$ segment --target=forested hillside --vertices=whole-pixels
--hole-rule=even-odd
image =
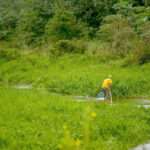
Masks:
[[[40,52],[46,50],[52,55],[61,55],[65,53],[84,53],[92,55],[103,56],[123,57],[127,56],[126,63],[134,62],[142,64],[150,60],[150,49],[149,51],[150,43],[150,0],[14,0],[13,2],[10,0],[0,0],[0,46],[2,50],[5,47],[10,47],[22,49],[34,49],[40,48]]]

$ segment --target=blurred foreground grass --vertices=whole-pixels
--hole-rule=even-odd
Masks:
[[[0,149],[3,150],[127,150],[130,148],[147,141],[150,139],[150,109],[138,108],[134,104],[126,103],[121,103],[117,102],[115,105],[103,104],[93,102],[81,103],[74,101],[73,98],[65,96],[60,96],[55,94],[51,94],[44,90],[39,91],[37,90],[19,90],[7,88],[0,88],[0,108],[1,112],[0,117]]]

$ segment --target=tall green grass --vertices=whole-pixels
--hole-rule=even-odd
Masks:
[[[118,97],[123,96],[150,96],[150,75],[149,77],[150,70],[150,64],[146,64],[142,66],[134,65],[126,67],[122,67],[122,60],[113,61],[108,59],[104,62],[97,57],[92,57],[84,55],[67,55],[62,57],[56,58],[52,58],[52,57],[35,54],[31,54],[29,55],[23,55],[17,59],[6,61],[0,61],[0,83],[3,85],[11,85],[13,86],[17,84],[31,84],[35,87],[40,87],[48,89],[49,91],[63,94],[82,95],[89,95],[94,96],[100,90],[103,79],[107,78],[108,74],[112,74],[113,78],[113,95]]]
[[[0,149],[3,150],[62,150],[98,150],[96,149],[105,150],[126,150],[139,144],[146,142],[150,138],[149,131],[150,133],[150,128],[149,124],[150,120],[150,110],[142,108],[137,108],[137,106],[130,104],[119,104],[117,103],[114,105],[103,104],[91,102],[92,103],[79,103],[73,100],[73,98],[64,96],[59,96],[55,94],[51,94],[43,90],[39,91],[35,90],[19,90],[7,88],[0,88],[0,108],[1,112],[0,123]]]

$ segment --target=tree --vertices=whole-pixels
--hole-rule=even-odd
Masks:
[[[122,57],[130,53],[130,51],[134,49],[134,42],[136,39],[136,34],[131,27],[127,19],[124,17],[120,15],[110,15],[112,16],[107,16],[104,20],[103,24],[100,28],[97,34],[98,38],[102,39],[100,40],[107,43],[110,47],[110,53],[112,53],[119,56],[123,56]]]
[[[149,45],[150,47],[150,21],[148,22],[146,22],[143,24],[138,28],[138,32],[142,39],[144,40],[145,44]]]
[[[26,1],[25,6],[24,4],[25,8],[20,12],[20,17],[17,23],[16,33],[16,37],[17,41],[19,41],[20,44],[18,45],[31,46],[29,45],[39,44],[41,40],[42,36],[44,36],[45,30],[45,26],[50,18],[51,18],[53,13],[52,12],[51,1],[47,0],[42,0],[44,1],[38,0],[32,0],[30,1]]]
[[[133,5],[134,6],[143,6],[147,7],[150,6],[150,1],[148,0],[130,0],[130,1]]]
[[[12,1],[10,0],[4,0],[6,1],[0,0],[0,13],[1,11],[0,16],[0,40],[8,40],[14,31],[16,26],[17,21],[19,18],[19,14],[21,6],[22,3],[18,0],[14,0],[12,4]]]
[[[66,11],[58,11],[52,19],[50,19],[46,26],[46,31],[47,37],[54,40],[67,39],[78,38],[82,36],[83,34],[83,26],[85,31],[86,29],[86,28],[81,22],[79,23],[76,19],[76,18],[73,14],[72,12],[68,11],[64,10]]]
[[[78,19],[80,19],[89,24],[89,26],[96,27],[96,28],[99,27],[100,24],[104,17],[108,15],[113,14],[115,12],[113,8],[113,5],[118,1],[116,0],[100,0],[102,1],[98,0],[74,0],[75,10],[74,8],[75,14],[76,15]]]

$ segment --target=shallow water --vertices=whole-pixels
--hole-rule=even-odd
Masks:
[[[150,144],[144,144],[146,145],[141,145],[137,147],[132,149],[133,150],[150,150]]]
[[[131,98],[133,99],[126,98],[128,99],[123,101],[126,102],[127,102],[136,104],[139,108],[143,107],[147,109],[150,108],[150,100],[141,98]],[[96,97],[86,96],[74,96],[76,97],[72,97],[78,102],[93,102],[91,101],[96,102],[104,102],[104,99],[103,98],[99,99],[95,98]],[[13,87],[19,90],[20,88],[20,90],[23,89],[21,90],[25,89],[32,90],[33,88],[34,87],[30,84],[18,84],[20,85],[16,85]],[[41,90],[40,88],[37,89]],[[120,101],[118,100],[117,100],[118,102]],[[59,95],[61,95],[60,93]]]
[[[150,100],[146,99],[138,99],[140,100],[136,100],[136,102],[135,102],[139,108],[143,107],[147,109],[150,108]]]
[[[14,86],[14,88],[19,89],[32,89],[33,88],[32,85],[28,84],[22,84]]]

